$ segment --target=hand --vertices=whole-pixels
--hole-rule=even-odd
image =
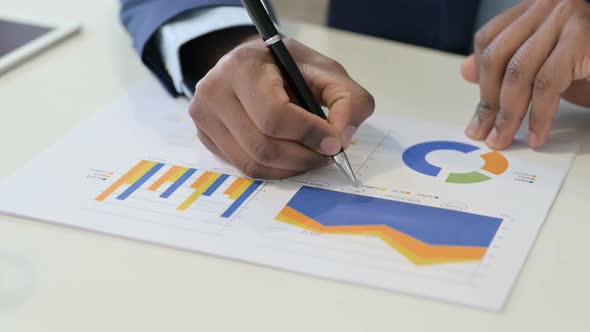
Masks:
[[[492,20],[477,33],[475,39],[475,54],[466,60],[462,68],[463,75],[466,80],[479,83],[481,99],[474,116],[466,131],[467,135],[474,139],[485,139],[489,147],[496,149],[504,149],[511,144],[530,106],[529,145],[534,148],[542,147],[548,140],[554,118],[558,110],[561,97],[583,106],[590,106],[590,7],[590,3],[583,0],[525,0]]]
[[[332,156],[348,146],[356,130],[374,111],[374,100],[368,92],[352,80],[341,65],[293,40],[285,41],[317,99],[330,109],[328,122],[310,113],[295,104],[270,53],[258,37],[251,37],[223,57],[196,86],[196,92],[190,107],[190,113],[198,129],[200,139],[209,150],[232,163],[248,176],[255,178],[278,179],[290,177],[328,164]]]

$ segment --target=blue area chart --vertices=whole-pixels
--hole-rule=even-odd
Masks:
[[[356,235],[369,235],[379,237],[417,265],[435,264],[464,261],[482,260],[502,223],[502,219],[476,214],[372,197],[368,197],[304,186],[298,192],[277,216],[278,220],[318,233]]]

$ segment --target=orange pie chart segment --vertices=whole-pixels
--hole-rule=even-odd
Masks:
[[[504,173],[509,167],[509,163],[507,159],[499,152],[494,151],[481,156],[485,161],[484,165],[481,169],[496,175],[500,175]]]

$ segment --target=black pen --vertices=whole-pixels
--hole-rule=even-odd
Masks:
[[[301,107],[327,121],[327,118],[321,106],[317,101],[299,69],[296,63],[283,42],[281,37],[270,16],[261,0],[241,0],[265,44],[271,52],[275,61],[288,85],[290,86]],[[332,157],[335,163],[353,184],[357,186],[357,179],[346,155],[343,149],[340,152]]]

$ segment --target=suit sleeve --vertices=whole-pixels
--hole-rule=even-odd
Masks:
[[[171,78],[165,69],[160,53],[154,42],[154,36],[160,27],[170,20],[181,14],[194,10],[220,6],[241,6],[240,0],[121,0],[121,7],[120,16],[123,24],[132,38],[135,47],[145,65],[154,73],[172,95],[178,95]]]

